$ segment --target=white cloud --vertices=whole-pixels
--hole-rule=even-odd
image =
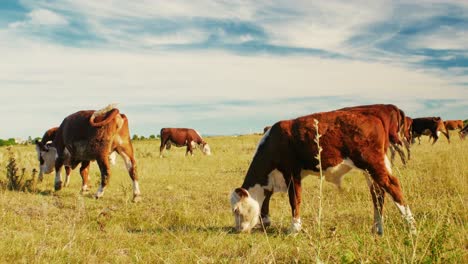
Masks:
[[[28,19],[24,21],[19,21],[9,24],[9,28],[13,29],[31,26],[64,26],[68,24],[67,19],[63,16],[52,11],[45,9],[36,9],[27,14]]]

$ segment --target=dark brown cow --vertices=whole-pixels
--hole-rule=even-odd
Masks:
[[[448,132],[450,130],[455,130],[459,129],[462,130],[463,128],[463,120],[446,120],[445,122],[444,120],[444,125]],[[459,132],[459,137],[462,139],[464,139],[460,133],[460,130]]]
[[[433,145],[438,140],[440,131],[444,134],[450,144],[450,138],[449,134],[444,125],[443,120],[439,117],[423,117],[421,118],[414,118],[412,126],[412,134],[413,140],[417,137],[420,145],[420,137],[423,135],[428,135],[432,138],[434,138]]]
[[[55,138],[57,131],[59,127],[54,127],[47,130],[44,134],[41,140],[42,144],[39,143],[39,141],[36,141],[36,150],[40,166],[39,172],[38,179],[41,183],[43,180],[43,175],[51,173],[55,170],[55,160],[57,155],[56,148],[52,147],[52,143]],[[73,169],[71,165],[64,164],[66,174],[65,179],[64,186],[68,186],[71,172],[78,164],[74,164]],[[113,151],[109,157],[110,164],[114,165],[115,163],[116,155]]]
[[[351,111],[368,115],[372,115],[380,119],[388,136],[388,140],[386,142],[386,149],[390,146],[391,154],[391,160],[393,164],[393,162],[396,150],[399,154],[403,164],[406,164],[406,160],[404,152],[399,147],[403,145],[405,121],[405,116],[404,112],[394,105],[390,104],[374,104],[372,105],[365,105],[350,107],[343,108],[338,110]]]
[[[264,135],[258,146],[241,188],[234,189],[230,199],[235,221],[236,230],[243,232],[248,232],[257,225],[261,216],[263,225],[269,225],[269,202],[273,192],[288,191],[292,214],[292,232],[298,232],[301,228],[300,210],[301,198],[301,181],[308,174],[319,174],[318,164],[323,170],[323,174],[326,180],[340,186],[343,175],[354,168],[364,171],[366,175],[374,206],[374,230],[379,234],[383,234],[383,222],[382,217],[385,193],[389,193],[400,211],[411,227],[411,231],[415,233],[415,222],[410,209],[405,203],[398,179],[392,176],[390,163],[386,155],[386,149],[388,134],[380,119],[373,115],[369,115],[351,111],[334,111],[313,114],[295,119],[278,122]],[[320,135],[320,145],[323,150],[320,155],[321,164],[316,157],[320,153],[315,142],[317,132],[314,123],[318,119],[318,131]]]
[[[468,124],[459,132],[462,139],[466,139],[465,138],[468,133]]]
[[[49,150],[53,148],[57,152],[57,157],[54,162],[56,172],[55,183],[55,189],[59,191],[62,187],[61,169],[64,164],[73,168],[81,163],[80,172],[83,180],[81,189],[83,193],[88,190],[88,174],[90,162],[96,160],[101,172],[101,184],[98,191],[94,197],[98,198],[102,197],[105,189],[109,182],[111,173],[109,163],[109,155],[114,151],[124,158],[125,163],[130,176],[133,182],[133,195],[134,201],[138,200],[140,195],[136,166],[133,149],[130,138],[127,118],[124,114],[120,114],[118,109],[111,106],[109,106],[101,110],[97,111],[92,110],[80,111],[70,115],[64,119],[57,131]],[[44,142],[36,142],[40,149],[44,151],[45,147]]]
[[[209,145],[205,142],[201,136],[196,130],[189,128],[162,128],[160,132],[161,143],[160,148],[160,157],[162,157],[163,149],[170,149],[172,144],[178,147],[186,146],[186,156],[190,152],[191,155],[193,155],[193,148],[199,147],[202,152],[206,155],[211,155],[211,151]]]
[[[270,126],[265,126],[263,130],[263,134],[264,134],[272,127]]]

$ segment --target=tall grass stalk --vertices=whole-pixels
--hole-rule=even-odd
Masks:
[[[322,217],[322,213],[323,209],[322,205],[323,185],[323,178],[324,180],[321,161],[321,153],[323,149],[320,145],[320,138],[321,136],[319,132],[319,128],[318,125],[319,121],[315,119],[314,120],[314,126],[316,131],[316,135],[314,140],[317,145],[317,153],[316,158],[318,161],[319,177],[320,181],[319,186],[319,193],[318,198],[319,204],[318,209],[318,213],[317,226],[318,224],[317,252],[316,263],[323,263],[320,259],[321,247],[322,221],[321,223]]]

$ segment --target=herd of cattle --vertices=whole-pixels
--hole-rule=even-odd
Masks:
[[[241,187],[234,190],[230,199],[236,230],[240,232],[249,232],[256,227],[270,225],[269,210],[269,202],[273,192],[288,192],[292,215],[291,232],[298,232],[301,228],[300,208],[301,200],[301,180],[309,174],[318,175],[322,171],[326,180],[340,187],[342,178],[347,172],[354,168],[363,171],[366,177],[374,207],[374,219],[373,232],[383,235],[383,209],[385,193],[389,194],[399,210],[408,223],[411,231],[416,232],[415,222],[409,206],[405,203],[398,179],[392,175],[391,163],[386,154],[390,149],[392,162],[395,152],[399,153],[403,163],[410,159],[410,143],[422,135],[429,135],[435,144],[441,132],[450,140],[448,130],[460,129],[459,135],[463,140],[468,132],[468,126],[463,127],[463,120],[443,121],[440,117],[410,118],[400,109],[394,105],[386,104],[378,104],[343,108],[338,110],[318,113],[289,120],[280,121],[269,127],[265,127],[264,134],[258,146]],[[40,165],[39,179],[42,180],[43,174],[55,171],[55,191],[68,185],[71,170],[81,164],[82,192],[89,191],[88,178],[90,162],[97,161],[101,174],[101,183],[95,197],[99,199],[103,195],[111,174],[110,166],[115,160],[115,154],[119,154],[123,159],[133,184],[133,198],[136,202],[140,197],[137,169],[126,116],[112,105],[97,111],[80,111],[66,117],[60,125],[46,131],[41,141],[36,141],[36,148]],[[173,145],[186,148],[186,154],[193,154],[193,149],[198,147],[206,156],[211,154],[211,149],[196,130],[184,128],[162,128],[161,133],[160,156]],[[65,167],[65,183],[62,182],[61,167]],[[407,158],[402,150],[403,146],[407,151]]]

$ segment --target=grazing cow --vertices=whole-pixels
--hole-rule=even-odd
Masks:
[[[264,134],[272,127],[270,126],[265,126],[263,130],[263,134]]]
[[[368,115],[351,111],[333,111],[313,114],[295,119],[277,122],[261,139],[241,187],[234,190],[230,198],[236,229],[241,232],[249,232],[261,220],[264,226],[270,225],[269,212],[269,202],[273,193],[279,191],[288,192],[292,215],[292,221],[291,232],[298,232],[301,228],[300,210],[301,198],[301,180],[308,174],[318,174],[320,165],[326,180],[340,186],[342,176],[353,168],[359,169],[365,172],[374,207],[374,231],[381,235],[383,234],[383,224],[382,211],[384,203],[385,192],[389,193],[401,213],[410,225],[411,231],[415,232],[415,222],[410,209],[405,203],[398,179],[391,175],[390,163],[386,155],[386,149],[388,134],[380,119],[373,115]],[[321,154],[315,142],[317,132],[314,123],[318,119],[318,131],[320,139]],[[317,157],[320,153],[320,164]]]
[[[465,126],[460,132],[459,132],[462,139],[465,139],[465,137],[468,133],[468,124],[466,125]]]
[[[447,130],[455,130],[459,129],[462,130],[464,125],[463,124],[463,120],[446,120],[445,122],[444,120],[444,125]],[[463,138],[459,130],[459,136],[462,140]]]
[[[434,139],[433,144],[435,144],[439,137],[440,131],[444,134],[450,144],[450,137],[448,132],[444,125],[444,123],[440,117],[423,117],[421,118],[414,118],[412,126],[412,133],[413,139],[417,137],[420,145],[420,137],[423,135],[427,135]]]
[[[52,147],[52,143],[55,138],[57,131],[59,127],[54,127],[47,130],[44,134],[41,140],[42,144],[39,143],[39,141],[36,141],[36,150],[38,158],[40,165],[38,179],[41,183],[43,180],[43,175],[51,173],[55,168],[55,160],[57,155],[56,148]],[[64,186],[68,186],[71,172],[78,164],[74,164],[74,167],[64,164],[66,174],[65,179]],[[109,160],[112,165],[115,165],[116,152],[112,152],[109,157]]]
[[[140,193],[135,160],[128,127],[128,119],[124,114],[120,114],[118,109],[111,105],[99,111],[90,110],[80,111],[72,114],[65,118],[55,133],[55,137],[48,149],[56,152],[56,159],[50,162],[54,164],[56,173],[55,182],[55,190],[60,190],[62,186],[61,168],[65,165],[74,168],[81,162],[80,172],[82,177],[82,192],[88,191],[88,175],[90,162],[96,160],[101,172],[101,184],[95,196],[97,198],[102,197],[105,189],[109,182],[110,176],[109,156],[114,151],[123,157],[128,171],[133,183],[133,197],[134,201],[139,200]],[[45,151],[45,142],[41,141],[36,143],[41,151]],[[48,168],[53,165],[45,164]]]
[[[403,145],[404,139],[405,117],[404,112],[394,105],[390,104],[376,104],[372,105],[365,105],[350,107],[343,108],[338,110],[347,111],[352,111],[357,113],[361,113],[367,115],[372,115],[380,119],[383,125],[388,136],[388,140],[386,142],[386,149],[390,146],[391,154],[391,160],[393,164],[395,153],[395,151],[399,153],[401,159],[403,164],[406,164],[406,160],[404,152],[399,147]]]
[[[161,141],[160,150],[160,157],[162,157],[163,149],[170,149],[172,144],[178,147],[186,146],[186,156],[189,152],[193,157],[193,148],[199,147],[203,154],[207,155],[211,155],[211,151],[209,145],[205,142],[201,136],[196,130],[189,128],[162,128],[160,132]]]

